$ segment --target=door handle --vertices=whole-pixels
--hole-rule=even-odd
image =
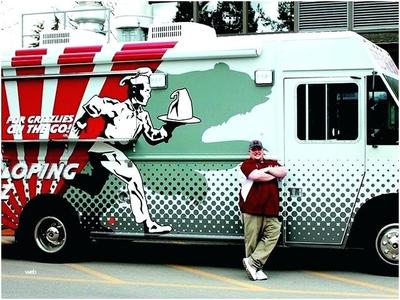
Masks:
[[[301,197],[302,195],[302,188],[289,188],[288,190],[291,197]]]

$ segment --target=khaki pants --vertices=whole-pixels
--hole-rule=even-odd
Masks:
[[[250,257],[250,262],[254,268],[261,269],[266,262],[269,256],[276,245],[280,235],[281,224],[277,217],[270,217],[260,216],[243,213],[242,218],[244,226],[244,233],[246,257]]]

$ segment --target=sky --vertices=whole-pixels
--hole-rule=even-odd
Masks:
[[[76,4],[76,0],[39,0],[35,1],[17,0],[0,0],[0,33],[2,41],[8,41],[0,43],[0,54],[6,53],[12,49],[22,48],[22,14],[67,10],[72,10]],[[176,8],[175,3],[165,3],[163,4],[158,4],[154,10],[153,8],[154,19],[157,23],[164,22],[168,22],[175,14]],[[29,35],[33,25],[38,23],[43,17],[41,16],[31,15],[24,18],[24,33]],[[277,1],[262,1],[264,7],[276,6]],[[118,0],[108,0],[108,2],[118,2]],[[52,22],[52,20],[48,20],[48,22]]]
[[[22,43],[21,16],[24,13],[29,13],[58,10],[71,9],[75,3],[75,0],[40,0],[36,1],[16,0],[0,0],[0,33],[2,41],[7,41],[7,43],[0,43],[0,50],[2,53],[11,48],[21,48]]]

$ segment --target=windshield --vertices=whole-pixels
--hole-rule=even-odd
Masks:
[[[385,78],[387,83],[393,94],[393,95],[398,102],[399,91],[398,89],[399,83],[398,79],[392,77],[385,74],[383,74],[384,78]]]
[[[399,131],[399,124],[398,105],[392,96],[392,92],[389,90],[388,85],[385,81],[383,76],[369,75],[367,78],[367,145],[398,145]],[[391,78],[393,83],[398,82],[393,78]]]

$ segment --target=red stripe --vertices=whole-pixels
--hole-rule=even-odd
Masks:
[[[13,189],[12,189],[7,193],[8,199],[3,201],[5,202],[4,203],[16,212],[17,215],[21,213],[22,208],[21,206],[16,199],[16,196]],[[6,179],[2,179],[2,185],[6,186],[7,184],[8,186],[8,180]],[[12,184],[14,188],[15,186],[12,181],[11,184]]]
[[[83,96],[88,84],[89,78],[87,77],[74,78],[59,78],[58,83],[53,114],[54,115],[76,115],[82,101],[87,101],[90,99],[83,99]],[[92,143],[84,143],[83,147],[78,144],[72,154],[69,158],[67,163],[80,163],[80,168],[76,171],[79,173],[87,163],[88,159],[88,155],[87,151],[91,147]],[[91,64],[90,65],[72,66],[64,66],[60,68],[60,74],[64,74],[86,72],[92,72],[95,66]],[[59,163],[65,149],[61,147],[62,145],[58,148],[53,145],[48,151],[46,158],[47,163],[55,162]],[[61,193],[65,192],[67,186],[65,180],[61,179],[58,183],[54,193]],[[42,180],[42,192],[49,192],[52,184],[53,180]],[[50,138],[54,139],[63,137],[62,134],[51,134]]]
[[[23,207],[21,198],[25,198],[25,196],[23,195],[19,195],[18,191],[17,193],[20,197],[18,199],[20,200],[21,204],[21,205],[19,204],[17,200],[17,195],[11,192],[10,194],[9,192],[9,198],[7,201],[7,202],[11,209],[12,209],[17,212],[15,213],[18,215],[20,215]],[[13,179],[14,186],[15,188],[15,183]],[[25,201],[24,204],[26,203]]]
[[[89,99],[83,99],[83,96],[89,81],[89,77],[76,77],[72,78],[59,78],[56,99],[56,103],[53,114],[65,114],[76,115],[82,100],[85,104]],[[91,130],[86,130],[81,134],[80,139],[93,139],[97,138],[104,128],[104,122],[102,117],[94,119],[90,119],[88,122],[88,127]],[[69,73],[92,72],[94,68],[94,65],[82,65],[80,66],[65,66],[60,69],[60,73],[65,74]],[[51,134],[51,139],[60,139],[64,138],[63,134]]]
[[[141,42],[137,43],[128,43],[124,45],[123,44],[122,51],[127,50],[138,50],[147,49],[166,48],[173,48],[176,44],[178,42]]]
[[[55,115],[76,115],[82,102],[86,102],[90,99],[83,99],[86,88],[90,78],[88,77],[73,77],[69,78],[60,78],[58,81],[58,85],[56,95],[56,100],[53,113]],[[70,74],[89,73],[94,71],[94,64],[91,64],[94,58],[95,53],[90,53],[88,54],[70,54],[71,57],[75,57],[77,61],[91,63],[84,65],[78,65],[62,66],[60,69],[60,74]],[[88,123],[90,130],[86,130],[81,134],[80,139],[93,139],[97,138],[104,128],[104,122],[102,118],[95,119],[90,119]],[[53,133],[49,135],[51,139],[61,139],[65,138],[65,133]],[[67,63],[69,58],[66,59],[66,55],[60,57],[59,62]],[[72,124],[69,124],[68,133],[72,128]]]
[[[25,194],[23,183],[21,179],[17,180],[13,179],[12,182],[15,188],[15,192],[10,194],[10,201],[12,205],[12,208],[16,210],[20,210],[20,207],[16,200],[17,196],[20,201],[22,206],[25,206],[24,205],[27,201]],[[17,148],[16,150],[17,144],[15,143],[3,143],[4,159],[8,161],[8,167],[10,171],[17,163],[18,163],[20,159],[24,159],[18,157]]]
[[[47,55],[47,49],[41,48],[38,48],[34,49],[26,49],[16,50],[15,55],[15,56],[11,58],[11,65],[14,67],[22,67],[37,66],[41,66],[42,62],[43,55]]]
[[[132,60],[135,56],[137,60],[143,59],[144,55],[149,59],[149,57],[158,61],[131,62],[122,63],[114,63],[111,71],[130,70],[134,70],[141,67],[147,67],[151,68],[153,72],[157,69],[161,62],[159,61],[168,49],[166,48],[161,48],[154,50],[139,50],[117,51],[112,61],[114,62],[118,61],[122,61],[128,58],[129,56]],[[119,100],[124,101],[127,97],[127,86],[120,86],[119,84],[122,78],[121,76],[108,76],[99,96],[102,97],[108,97]],[[135,46],[138,47],[147,45],[147,43],[138,43],[134,44],[127,44],[122,48],[131,48]],[[177,43],[152,43],[152,47],[159,46],[173,46]]]
[[[11,134],[7,133],[7,130],[11,124],[7,124],[7,121],[10,115],[6,90],[4,81],[2,81],[2,87],[1,106],[2,113],[1,122],[1,130],[2,134],[1,135],[3,141],[13,140],[14,136]]]
[[[70,77],[68,78],[58,78],[58,84],[57,89],[55,97],[55,102],[53,111],[53,115],[76,115],[80,105],[82,101],[86,101],[90,99],[82,99],[88,83],[89,81],[89,77]],[[64,66],[60,68],[60,74],[64,74],[86,72],[92,72],[95,65],[84,65],[82,66]],[[65,139],[64,133],[50,133],[50,139]],[[72,127],[72,124],[68,124],[68,126]]]
[[[29,169],[33,163],[37,163],[38,161],[39,148],[40,144],[38,143],[30,143],[28,144],[24,144],[25,160],[26,163]],[[26,179],[29,189],[29,193],[30,199],[34,198],[37,194],[36,192],[37,188],[37,174],[33,174],[31,177]]]
[[[5,216],[2,215],[2,227],[4,226],[6,228],[16,229],[17,227],[18,226],[11,221]]]
[[[18,56],[36,55],[46,55],[47,53],[47,49],[43,48],[32,48],[28,49],[24,49],[16,50],[15,55]]]
[[[82,99],[89,81],[89,77],[75,77],[73,78],[59,78],[58,83],[53,111],[53,115],[76,115],[82,101],[87,101],[90,99]],[[92,72],[94,68],[93,64],[88,65],[68,66],[62,66],[60,69],[60,74],[65,74],[87,72]],[[61,157],[65,150],[63,147],[58,148],[53,145],[51,149],[49,149],[45,159],[47,163],[55,162],[60,163]],[[88,155],[87,150],[90,148],[85,148],[83,152],[79,155],[80,159],[75,158],[77,151],[75,149],[67,163],[82,161],[82,167],[77,171],[80,172],[88,160]],[[49,192],[52,186],[53,180],[42,180],[42,192]],[[65,182],[62,178],[57,185],[54,193],[59,193],[66,190],[66,186]],[[51,139],[63,138],[63,134],[50,134]],[[94,56],[93,52],[91,55],[91,60],[86,62],[92,63]],[[93,143],[85,144],[85,146],[90,147]],[[74,51],[70,49],[67,51]]]
[[[58,64],[62,65],[63,64],[71,64],[88,63],[92,63],[95,55],[97,53],[74,53],[70,54],[62,54],[60,55],[58,60]]]
[[[2,201],[1,205],[2,213],[2,214],[6,215],[8,219],[12,221],[13,223],[17,224],[18,222],[18,215],[16,214]]]
[[[39,132],[35,133],[29,132],[33,126],[36,126],[40,124],[28,124],[28,118],[32,116],[40,116],[41,114],[42,100],[44,79],[30,79],[28,80],[21,80],[17,81],[18,95],[18,99],[14,99],[19,101],[20,112],[20,116],[25,118],[24,128],[22,134],[22,138],[25,140],[35,140],[39,139]],[[17,69],[17,76],[28,75],[33,71],[30,69]],[[44,74],[44,68],[39,68],[42,69],[42,74]]]
[[[77,53],[94,52],[100,52],[102,48],[102,46],[100,45],[96,46],[85,46],[71,47],[67,47],[64,49],[64,53]]]
[[[10,199],[14,199],[15,202],[11,202],[14,200],[10,200],[10,204],[11,203],[13,208],[17,210],[21,208],[19,207],[23,207],[26,205],[25,204],[30,200],[26,198],[25,192],[25,188],[23,183],[23,179],[12,179],[16,192],[15,197],[10,197]],[[22,205],[19,205],[16,199],[18,198],[21,204]]]
[[[34,55],[33,56],[29,56],[13,57],[11,60],[11,65],[12,67],[37,66],[41,66],[42,62],[42,56]]]
[[[114,56],[112,61],[114,62],[138,60],[152,60],[159,59],[163,56],[167,49],[163,48],[159,48],[161,49],[156,49],[134,50],[130,50],[120,51],[116,52]]]
[[[45,74],[45,67],[41,67],[39,68],[22,68],[17,70],[17,76],[32,75],[40,75],[38,76]],[[28,81],[30,80],[29,78]],[[22,81],[21,79],[20,81]]]

